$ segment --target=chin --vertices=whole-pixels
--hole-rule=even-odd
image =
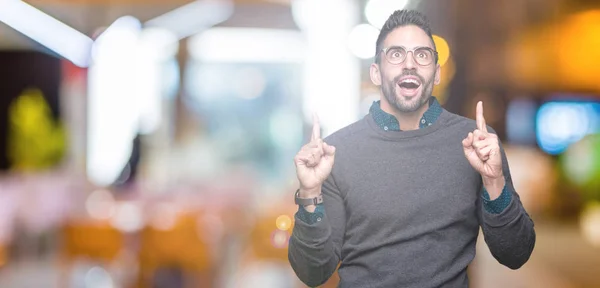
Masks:
[[[416,96],[407,97],[400,95],[398,96],[397,96],[395,105],[396,107],[400,112],[409,113],[418,111],[427,101],[424,101],[423,96],[416,97]]]

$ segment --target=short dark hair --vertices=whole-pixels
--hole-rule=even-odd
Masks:
[[[397,10],[391,14],[381,29],[376,43],[376,49],[375,62],[380,64],[380,53],[383,48],[383,43],[388,35],[390,33],[397,28],[400,27],[412,25],[416,26],[423,30],[430,38],[433,46],[434,51],[436,51],[436,47],[432,35],[428,20],[425,15],[417,11],[413,10]],[[437,63],[437,57],[435,57],[435,63]]]

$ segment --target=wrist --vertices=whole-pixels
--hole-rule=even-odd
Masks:
[[[316,209],[316,205],[305,205],[307,206],[302,206],[306,211],[310,213],[314,213],[314,212]]]
[[[321,195],[321,186],[319,185],[318,187],[310,189],[305,189],[307,188],[300,187],[298,191],[298,196],[301,198],[310,198],[319,197],[317,196]]]
[[[483,184],[490,197],[490,200],[494,200],[500,196],[505,185],[505,180],[503,175],[499,176],[501,177],[494,178],[482,177]]]

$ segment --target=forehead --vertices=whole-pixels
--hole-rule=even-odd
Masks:
[[[428,47],[433,48],[431,41],[428,35],[420,28],[416,26],[412,25],[402,26],[395,29],[388,34],[384,42],[384,47],[397,46],[403,46],[409,49],[416,47]]]

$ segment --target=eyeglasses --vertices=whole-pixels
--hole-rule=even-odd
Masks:
[[[437,61],[438,53],[431,48],[427,47],[417,47],[411,50],[407,50],[407,49],[401,46],[392,46],[381,50],[384,54],[386,59],[390,64],[394,65],[398,65],[404,62],[407,58],[408,52],[412,52],[413,56],[417,64],[423,66],[427,66]]]

